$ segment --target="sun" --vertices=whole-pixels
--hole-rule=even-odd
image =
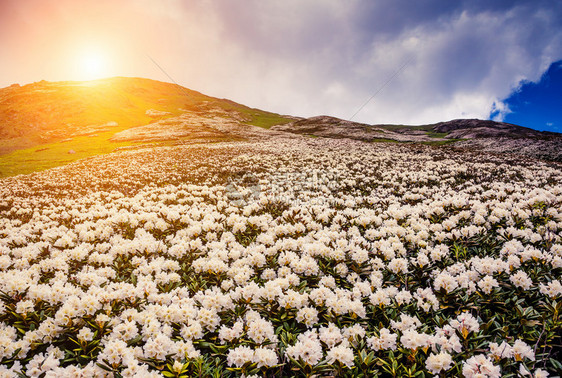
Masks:
[[[85,49],[78,55],[77,60],[77,68],[78,74],[82,80],[90,80],[102,78],[107,76],[108,70],[108,65],[107,56],[101,51],[93,49]]]

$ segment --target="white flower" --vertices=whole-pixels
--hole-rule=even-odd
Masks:
[[[305,324],[309,328],[313,326],[314,324],[318,322],[318,312],[315,308],[311,307],[303,307],[297,312],[296,317],[297,321],[298,321]]]
[[[311,331],[308,331],[298,336],[298,340],[295,345],[289,346],[286,350],[286,355],[296,360],[302,359],[306,363],[312,366],[318,364],[323,357],[323,351],[322,346],[320,342],[316,333]]]
[[[169,337],[163,334],[159,334],[155,337],[152,337],[148,339],[143,347],[144,351],[145,358],[154,358],[160,360],[165,359],[166,355],[171,354],[175,354],[174,343]]]
[[[124,341],[128,341],[134,338],[138,335],[138,330],[136,322],[126,321],[118,325],[113,328],[112,335],[113,337],[118,338]]]
[[[497,378],[501,377],[501,371],[499,366],[494,365],[490,359],[484,355],[475,355],[467,360],[463,363],[462,372],[464,377],[469,378]]]
[[[121,362],[123,357],[126,353],[127,345],[124,341],[120,340],[110,340],[105,344],[102,355],[102,360],[107,359],[110,364],[119,365]]]
[[[486,275],[485,277],[478,282],[478,286],[482,289],[483,292],[487,294],[491,293],[492,289],[496,287],[500,287],[498,281],[491,276],[490,275]]]
[[[372,304],[376,306],[385,306],[390,304],[391,302],[390,297],[387,291],[383,289],[378,289],[372,294],[371,294],[369,298],[371,303]]]
[[[534,361],[535,359],[535,355],[533,349],[527,344],[521,340],[517,339],[519,340],[516,340],[512,348],[512,353],[516,361],[521,361],[526,358],[531,360]]]
[[[268,348],[258,347],[254,352],[254,356],[253,360],[257,365],[258,368],[263,367],[270,367],[275,365],[279,363],[277,353],[273,350]]]
[[[328,362],[332,364],[337,361],[344,365],[351,368],[354,364],[354,356],[353,351],[350,347],[342,345],[334,347],[327,352],[327,358]]]
[[[191,341],[177,341],[179,342],[175,342],[175,347],[177,350],[176,357],[180,359],[187,358],[185,359],[190,359],[197,358],[201,355],[199,351],[195,349]]]
[[[344,340],[351,342],[355,347],[356,343],[356,339],[358,338],[362,338],[365,336],[366,332],[364,328],[359,324],[355,324],[355,325],[348,327],[344,328],[343,333]]]
[[[453,276],[446,272],[442,272],[435,278],[434,283],[434,290],[439,291],[439,290],[444,288],[445,292],[449,293],[453,291],[458,287],[458,283],[456,279]]]
[[[449,254],[449,248],[448,246],[443,244],[439,244],[434,248],[430,251],[430,256],[433,261],[441,261],[441,259]]]
[[[394,298],[396,302],[400,305],[407,304],[412,300],[412,296],[409,290],[400,290],[402,291],[398,292]]]
[[[422,324],[418,318],[417,317],[413,317],[406,314],[401,314],[400,317],[400,321],[398,322],[391,320],[391,327],[398,330],[403,331],[411,329],[415,329],[421,326]]]
[[[512,347],[504,341],[499,345],[496,343],[491,343],[489,344],[490,352],[496,359],[506,358],[510,358],[513,356]]]
[[[464,312],[458,315],[456,319],[451,320],[449,323],[452,327],[458,330],[464,336],[462,337],[466,338],[469,332],[475,332],[479,330],[479,324],[476,318],[474,318],[469,312]]]
[[[519,371],[522,377],[523,376],[530,376],[533,378],[545,378],[549,377],[549,372],[545,371],[540,368],[536,370],[535,370],[533,374],[526,368],[524,364],[520,364]]]
[[[541,284],[539,285],[541,293],[550,297],[553,299],[561,295],[562,295],[562,285],[560,281],[558,280],[554,280],[546,284]]]
[[[248,336],[254,341],[259,344],[261,344],[267,341],[273,342],[277,342],[277,337],[272,323],[260,317],[256,317],[258,318],[247,319],[248,330],[247,331]]]
[[[20,314],[25,314],[34,310],[34,302],[30,300],[22,300],[24,301],[19,301],[16,306],[16,312]]]
[[[225,343],[226,341],[230,342],[240,337],[243,331],[243,323],[242,321],[238,321],[231,327],[233,328],[228,328],[228,327],[224,325],[220,327],[218,336],[221,341],[221,343]]]
[[[191,321],[189,325],[184,325],[180,330],[180,335],[186,340],[194,340],[202,338],[204,334],[203,329],[200,323],[196,321],[192,322]]]
[[[198,320],[202,326],[206,327],[208,330],[213,331],[217,328],[220,323],[220,318],[217,313],[215,309],[201,308],[198,313]]]
[[[379,331],[379,337],[374,336],[367,339],[367,343],[370,348],[376,351],[381,350],[385,350],[389,349],[392,350],[396,350],[397,346],[396,344],[397,338],[397,334],[391,333],[387,328],[381,328]]]
[[[429,346],[431,339],[429,335],[423,333],[419,333],[414,329],[406,329],[400,338],[400,343],[406,348],[414,350],[418,348],[423,348]]]
[[[431,354],[426,360],[426,367],[431,373],[436,374],[444,370],[448,370],[452,364],[452,360],[451,355],[445,352],[442,352],[438,354]]]
[[[229,366],[234,365],[239,368],[243,366],[247,363],[250,363],[254,361],[254,350],[247,346],[240,346],[229,350],[227,357],[227,362]]]
[[[526,272],[522,271],[518,271],[517,273],[511,275],[510,277],[510,281],[517,287],[519,287],[525,290],[529,289],[532,285],[532,281],[528,276]]]
[[[334,323],[329,323],[327,327],[321,327],[319,330],[319,336],[320,340],[326,344],[330,348],[338,344],[343,340],[343,336],[341,331]]]
[[[338,275],[343,277],[343,276],[347,275],[348,271],[348,268],[346,264],[344,263],[340,263],[335,266],[335,271]]]
[[[388,264],[388,269],[394,273],[396,274],[401,273],[408,273],[408,260],[404,258],[393,258]]]
[[[87,342],[93,340],[94,334],[89,328],[85,327],[84,327],[78,332],[77,336],[80,341]]]
[[[324,286],[332,289],[336,287],[336,285],[335,278],[332,276],[325,276],[321,278],[318,284],[320,288],[320,286]]]

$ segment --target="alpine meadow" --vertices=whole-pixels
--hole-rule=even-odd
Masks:
[[[171,1],[5,0],[0,5],[0,195],[0,377],[33,378],[88,377],[252,377],[396,377],[537,378],[562,376],[562,110],[562,6],[548,1],[449,2],[369,1]]]

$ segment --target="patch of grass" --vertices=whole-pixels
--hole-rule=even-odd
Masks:
[[[249,120],[243,123],[268,129],[274,125],[290,123],[294,121],[294,119],[282,116],[276,113],[269,112],[254,108],[251,108],[233,101],[224,99],[214,99],[207,104],[210,108],[217,107],[225,111],[234,111],[239,113],[249,119]]]
[[[398,141],[393,139],[383,138],[374,138],[369,142],[378,143],[404,143],[406,142]]]
[[[421,142],[422,144],[434,146],[439,146],[452,144],[459,141],[463,140],[465,139],[446,139],[448,140],[429,141]]]
[[[233,118],[243,115],[247,124],[265,128],[294,121],[293,119],[245,106],[229,100],[213,98],[174,84],[139,78],[117,77],[86,82],[39,82],[15,88],[0,89],[0,177],[30,173],[66,164],[76,160],[111,152],[120,147],[156,143],[151,141],[115,142],[109,140],[114,134],[124,130],[182,114],[185,110],[200,111],[217,108],[233,113]],[[151,117],[145,113],[149,109],[170,113],[159,117]],[[118,126],[102,127],[110,122],[115,122]],[[232,137],[218,138],[226,141]]]
[[[121,130],[112,130],[93,136],[84,136],[76,137],[71,140],[62,142],[55,142],[32,147],[19,150],[0,156],[0,177],[4,177],[35,172],[66,164],[80,159],[113,152],[116,148],[121,147],[147,144],[147,141],[133,142],[112,142],[108,140],[115,132]],[[68,153],[72,150],[75,153]]]
[[[284,117],[280,115],[273,113],[264,112],[260,111],[259,113],[255,113],[252,117],[254,118],[250,121],[246,122],[246,124],[252,125],[268,129],[275,125],[286,124],[294,121],[293,119]]]
[[[428,132],[425,134],[432,138],[444,138],[450,133],[444,132],[440,133],[438,132]]]
[[[413,130],[421,130],[429,132],[433,131],[432,127],[434,126],[432,125],[422,125],[414,126],[399,124],[397,125],[375,125],[378,127],[387,130],[392,131],[396,131],[404,129]]]

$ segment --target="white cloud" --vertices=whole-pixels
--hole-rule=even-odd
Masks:
[[[504,121],[505,117],[510,113],[512,113],[512,111],[506,103],[501,101],[495,101],[492,105],[490,112],[493,116],[492,120],[500,122]]]
[[[420,2],[401,0],[346,1],[330,0],[249,0],[221,0],[200,2],[132,0],[121,2],[99,0],[92,13],[84,10],[79,16],[77,3],[89,3],[66,0],[49,3],[68,10],[74,25],[92,24],[89,14],[105,15],[99,28],[120,47],[129,64],[120,66],[116,75],[149,77],[169,81],[145,56],[150,55],[180,84],[213,96],[228,98],[251,106],[286,114],[305,116],[325,114],[348,118],[387,81],[407,61],[412,60],[354,119],[370,123],[425,123],[463,117],[486,118],[492,110],[497,110],[499,119],[509,111],[500,101],[516,88],[521,79],[537,80],[551,62],[562,59],[562,5],[551,1],[469,1],[431,0]],[[54,77],[32,77],[31,70],[38,70],[36,63],[14,68],[0,61],[1,71],[22,73],[10,81],[27,82]],[[57,21],[37,14],[37,28],[49,31],[48,25]],[[13,60],[29,62],[48,61],[45,56],[39,55],[33,59],[16,54]],[[8,39],[0,37],[0,42],[19,43],[15,29]],[[26,7],[25,12],[33,12],[34,7]],[[52,11],[51,18],[62,17]]]
[[[348,2],[292,1],[283,3],[259,1],[250,6],[238,8],[239,2],[220,2],[212,9],[222,34],[216,38],[215,54],[207,68],[208,74],[221,79],[214,82],[201,78],[197,89],[209,91],[256,107],[303,116],[327,114],[348,118],[408,60],[413,60],[354,118],[359,121],[374,123],[424,123],[464,117],[487,118],[492,110],[497,111],[497,119],[502,119],[510,110],[498,100],[507,96],[523,78],[536,80],[551,61],[562,58],[562,29],[554,27],[558,21],[554,12],[527,5],[494,11],[485,9],[474,10],[450,9],[441,13],[437,8],[417,19],[411,11],[404,16],[389,2],[385,8],[375,6],[371,11],[388,14],[400,25],[380,26],[385,14],[365,15],[364,2]],[[193,78],[186,78],[186,83],[194,82]],[[380,23],[370,25],[369,20]]]

